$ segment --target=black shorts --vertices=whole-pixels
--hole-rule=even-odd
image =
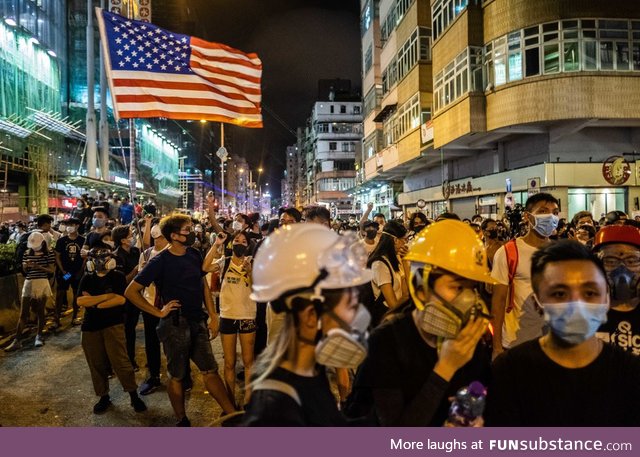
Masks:
[[[256,332],[256,328],[257,328],[255,319],[234,319],[220,318],[220,323],[219,330],[221,334],[243,334],[252,333]]]

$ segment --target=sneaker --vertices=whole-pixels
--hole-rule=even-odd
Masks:
[[[192,390],[193,386],[193,382],[191,377],[184,379],[182,383],[184,393],[185,392],[189,392]]]
[[[176,423],[176,427],[191,427],[191,424],[189,419],[186,416]]]
[[[74,318],[72,321],[72,326],[77,326],[82,324],[82,319],[80,318]]]
[[[101,397],[99,401],[94,405],[93,410],[94,414],[100,414],[105,412],[112,404],[109,395],[106,395]]]
[[[12,352],[22,348],[22,343],[16,338],[6,347],[4,349],[5,352]]]
[[[41,335],[36,335],[34,343],[34,347],[41,347],[44,345],[44,341]]]
[[[139,393],[144,396],[150,394],[154,392],[161,386],[160,379],[156,377],[150,377],[141,385]]]
[[[146,405],[139,396],[135,395],[137,396],[131,398],[131,405],[134,409],[135,412],[143,412],[147,410],[147,406]]]

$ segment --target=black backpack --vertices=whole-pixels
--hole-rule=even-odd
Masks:
[[[381,291],[377,299],[375,297],[372,283],[371,281],[359,287],[359,297],[360,301],[367,309],[371,315],[371,319],[370,328],[374,328],[378,326],[389,309],[384,303],[384,297]],[[394,286],[394,272],[392,267],[386,259],[382,258],[380,260],[388,267],[391,277],[391,285]]]
[[[22,267],[23,258],[28,249],[27,243],[29,236],[32,232],[26,232],[19,237],[16,248],[15,255],[16,268],[20,273],[25,274]]]

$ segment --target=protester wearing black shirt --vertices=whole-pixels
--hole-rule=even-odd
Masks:
[[[116,248],[114,252],[114,256],[116,261],[116,269],[125,275],[126,284],[129,285],[137,273],[140,254],[140,250],[134,246],[135,241],[129,225],[116,226],[112,231],[112,240]],[[140,315],[140,309],[128,301],[125,305],[125,332],[127,347],[127,352],[135,372],[139,369],[135,359],[135,352],[136,328]]]
[[[206,389],[220,405],[226,414],[236,411],[232,401],[227,395],[223,382],[217,372],[217,366],[208,336],[216,337],[219,330],[219,320],[202,269],[202,258],[199,252],[191,247],[195,239],[191,218],[185,215],[173,215],[163,219],[160,224],[162,235],[170,242],[170,246],[152,259],[127,288],[126,297],[137,307],[162,319],[157,329],[159,338],[163,344],[169,377],[167,389],[179,426],[190,426],[190,422],[186,415],[182,381],[186,374],[186,361],[192,359],[202,373]],[[158,309],[143,297],[142,290],[155,282],[157,294],[163,304],[162,309]],[[204,300],[210,319],[207,329],[206,316],[202,306]]]
[[[124,390],[130,394],[131,404],[137,413],[148,409],[137,394],[137,386],[133,369],[126,352],[124,328],[124,293],[126,285],[123,274],[114,270],[115,262],[109,250],[97,248],[90,251],[87,263],[88,272],[82,277],[78,290],[78,304],[85,308],[84,320],[82,324],[82,345],[90,371],[95,392],[100,398],[92,410],[97,414],[106,411],[110,405],[108,374],[111,367],[117,376]]]
[[[594,250],[602,260],[607,276],[611,301],[611,305],[607,315],[607,322],[602,325],[595,336],[608,343],[614,344],[635,355],[640,355],[640,299],[638,287],[640,280],[640,229],[630,225],[611,225],[603,227],[596,233]]]
[[[491,386],[488,392],[485,424],[494,426],[640,426],[640,359],[618,348],[604,343],[595,336],[598,326],[605,320],[609,302],[605,272],[599,260],[584,246],[573,240],[562,240],[542,248],[533,255],[531,269],[532,286],[538,302],[544,311],[550,331],[547,335],[507,351],[495,360]]]
[[[84,260],[81,255],[81,249],[85,242],[85,238],[79,235],[78,231],[81,224],[79,219],[72,218],[65,221],[65,235],[58,240],[55,247],[56,261],[58,267],[57,276],[57,282],[56,303],[53,328],[59,328],[62,308],[66,303],[69,287],[71,287],[73,295],[72,302],[73,312],[72,317],[72,321],[77,319],[78,307],[75,297],[75,293],[77,289],[82,272]]]
[[[374,330],[369,339],[369,354],[356,376],[352,395],[347,402],[350,417],[365,414],[374,416],[382,426],[442,426],[446,420],[450,397],[460,388],[478,380],[487,385],[490,368],[490,354],[481,339],[488,325],[485,306],[476,289],[477,282],[496,283],[490,278],[484,246],[471,228],[460,221],[446,220],[431,225],[417,235],[404,260],[411,261],[412,306],[405,306],[404,311]]]

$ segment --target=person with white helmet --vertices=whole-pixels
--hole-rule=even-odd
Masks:
[[[346,420],[339,411],[323,366],[356,368],[366,356],[366,331],[370,318],[367,309],[358,303],[357,286],[371,280],[371,272],[365,268],[366,255],[352,237],[341,237],[329,229],[318,224],[294,224],[280,228],[267,238],[255,257],[253,273],[253,300],[271,302],[274,311],[285,314],[285,322],[277,340],[266,349],[254,365],[251,399],[243,420],[245,426],[332,426],[345,424]]]
[[[35,338],[34,347],[40,347],[44,345],[43,332],[45,321],[45,308],[47,300],[52,294],[48,277],[55,272],[55,256],[54,251],[50,249],[43,233],[35,231],[28,236],[27,243],[27,249],[22,260],[22,266],[25,273],[25,280],[22,292],[20,315],[14,339],[4,350],[8,352],[14,351],[20,348],[22,344],[20,339],[31,310],[37,315],[37,333]]]
[[[496,283],[490,276],[484,246],[471,228],[461,221],[444,220],[433,224],[420,232],[411,245],[404,259],[410,261],[410,293],[415,307],[406,307],[386,323],[376,328],[369,339],[369,355],[356,375],[353,392],[347,403],[346,413],[351,417],[369,416],[382,426],[442,426],[446,420],[450,397],[473,381],[487,382],[490,371],[490,353],[481,340],[487,328],[489,316],[477,290],[477,283]]]

